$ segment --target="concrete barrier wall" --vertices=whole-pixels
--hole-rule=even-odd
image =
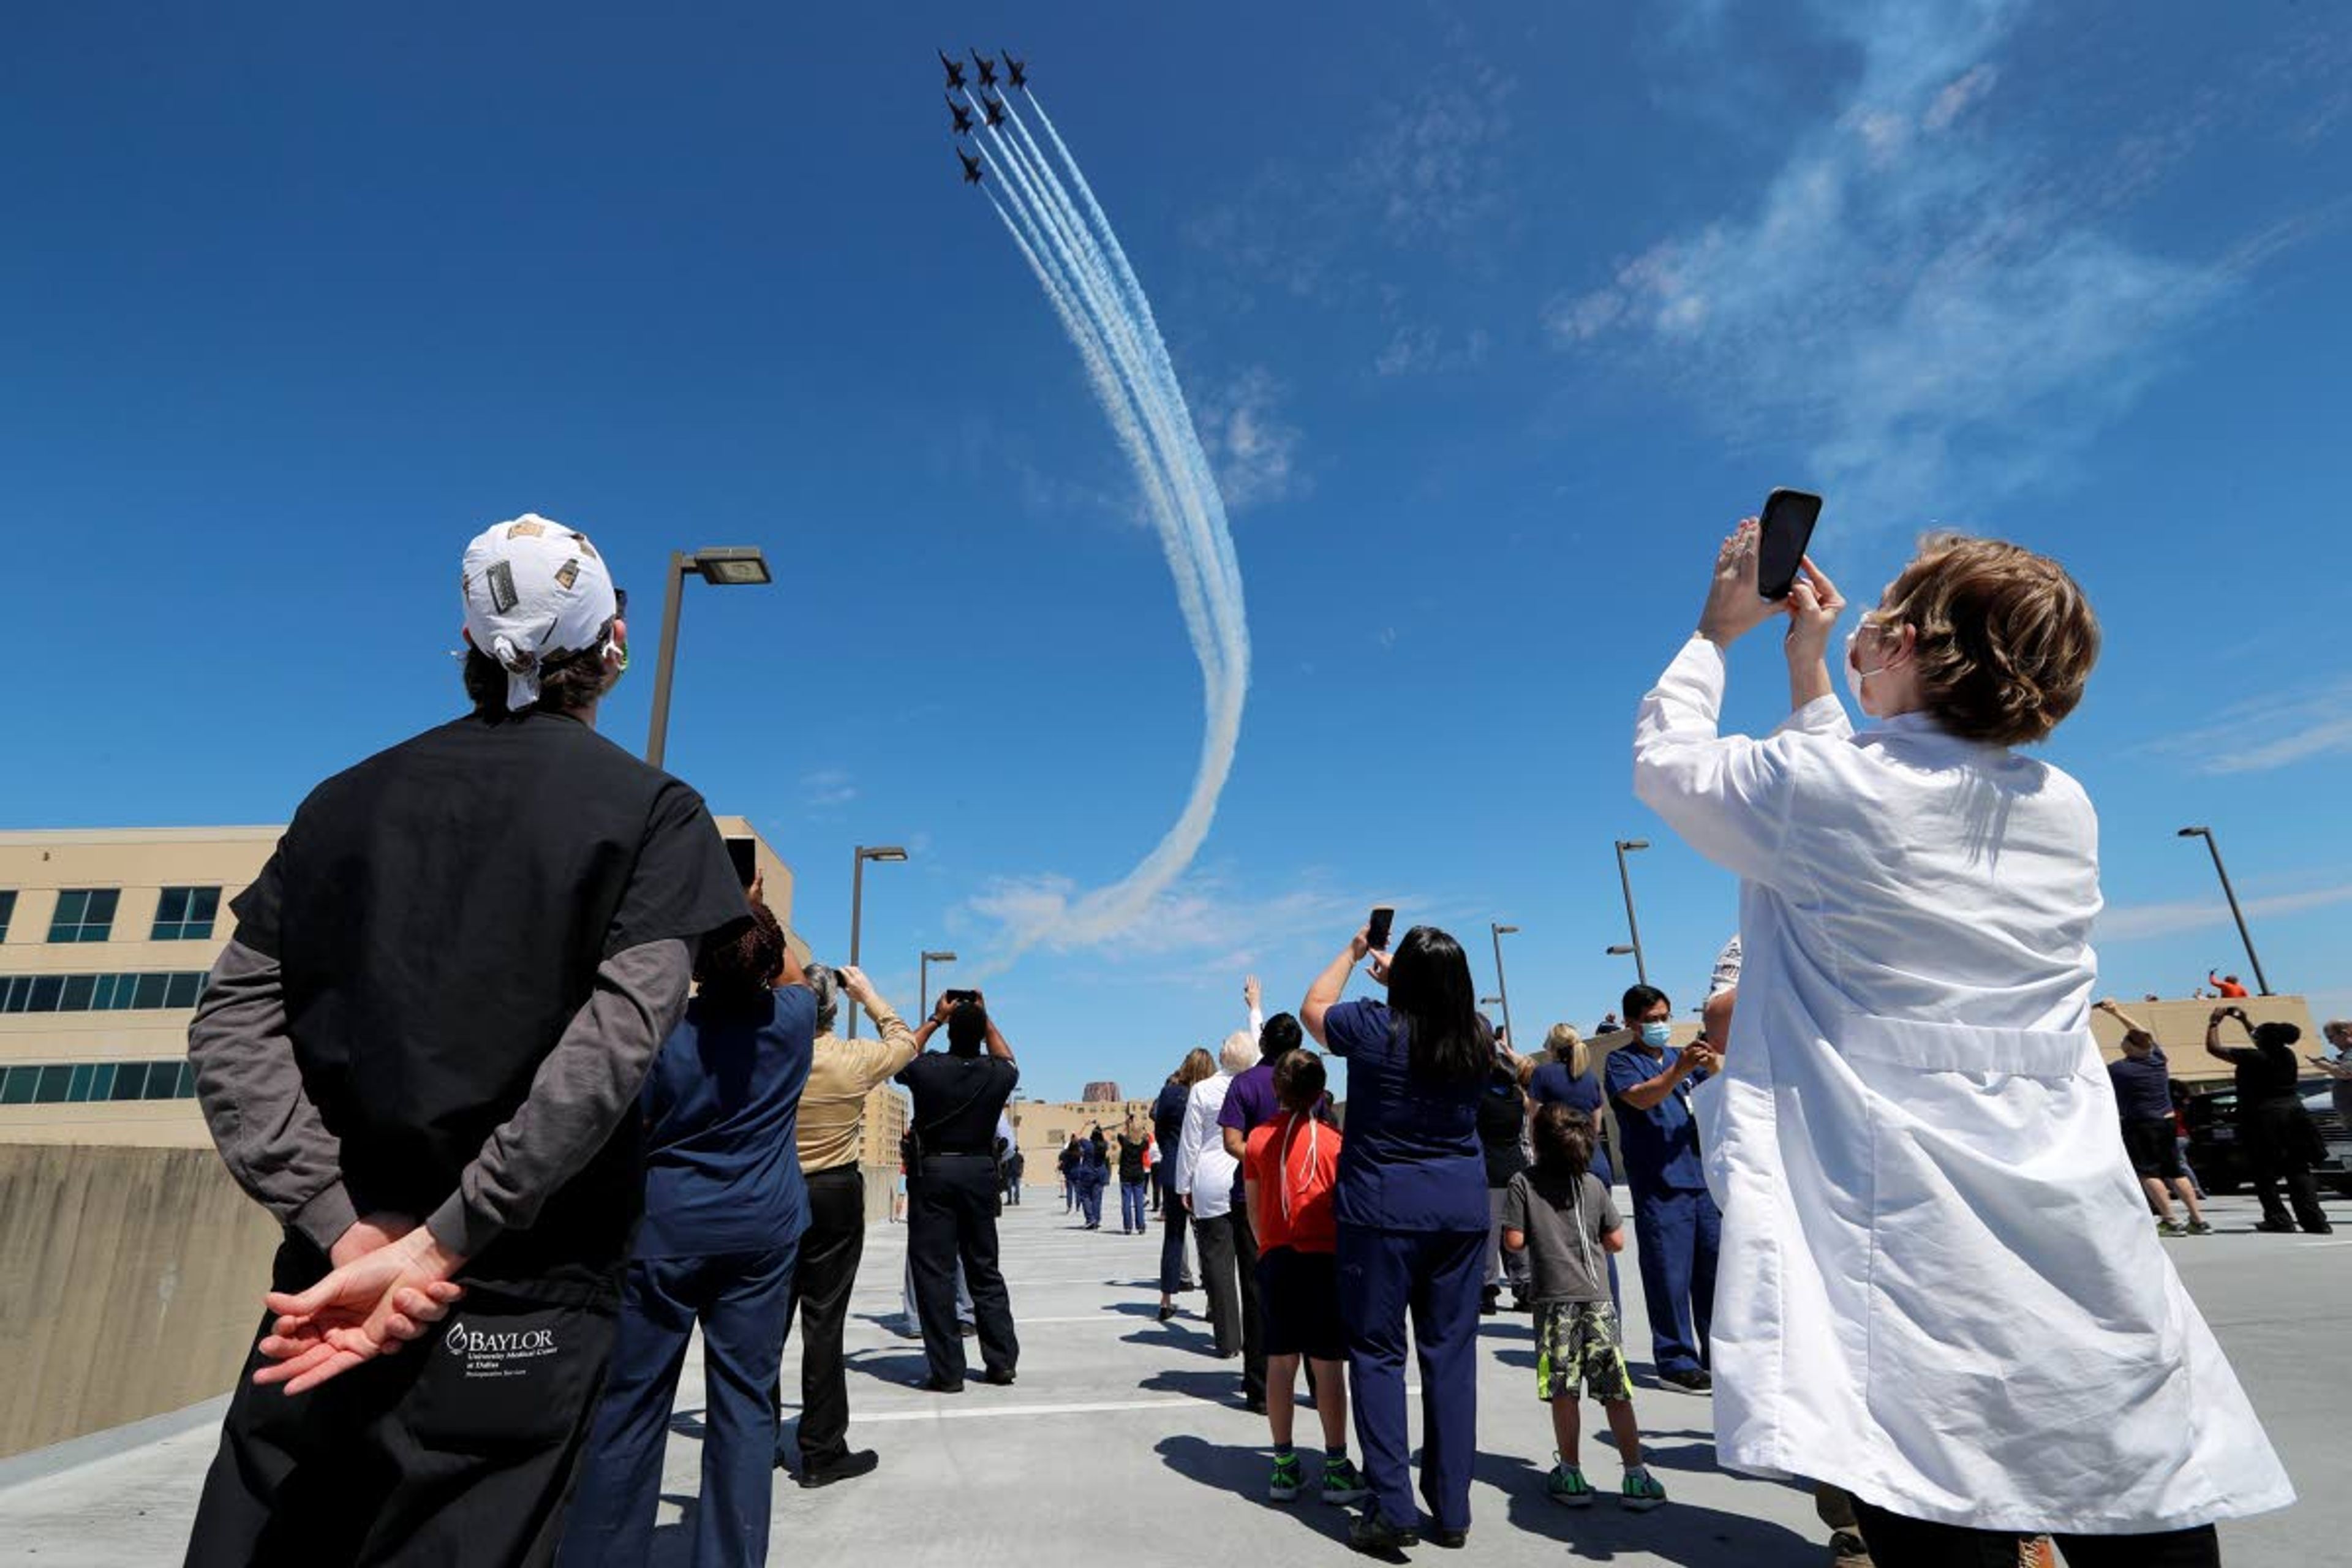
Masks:
[[[0,1458],[210,1400],[231,1391],[257,1330],[279,1232],[274,1222],[234,1184],[214,1150],[0,1143]],[[869,1166],[864,1170],[866,1219],[878,1225],[888,1218],[896,1170]]]
[[[259,1321],[278,1229],[232,1182],[210,1149],[114,1148],[0,1144],[0,1456],[12,1455],[194,1404],[230,1391]]]

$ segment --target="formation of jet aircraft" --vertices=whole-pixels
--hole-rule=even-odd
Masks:
[[[968,55],[978,74],[978,100],[985,127],[995,127],[1005,123],[1004,100],[991,90],[999,88],[998,59],[1002,61],[1006,86],[1027,92],[1026,62],[1003,52],[995,59],[971,49]],[[952,135],[970,136],[976,127],[970,110],[956,100],[955,93],[967,90],[967,74],[963,63],[940,49],[937,54],[945,73],[946,99],[951,115]],[[958,148],[956,153],[962,165],[964,184],[979,184],[986,173],[979,158]]]

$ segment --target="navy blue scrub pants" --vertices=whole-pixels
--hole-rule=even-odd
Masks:
[[[683,1359],[697,1321],[703,1329],[706,1405],[701,1481],[692,1559],[698,1568],[762,1564],[767,1555],[778,1422],[774,1388],[793,1300],[797,1246],[757,1253],[633,1260],[628,1268],[617,1344],[558,1561],[565,1568],[649,1562],[668,1425]]]
[[[1081,1217],[1088,1227],[1098,1227],[1101,1222],[1102,1204],[1106,1177],[1093,1172],[1082,1170],[1078,1177],[1078,1196]]]
[[[1162,1295],[1176,1295],[1187,1277],[1185,1241],[1190,1215],[1181,1196],[1173,1190],[1173,1163],[1162,1163],[1154,1173],[1160,1190],[1163,1237],[1159,1282]]]
[[[1646,1314],[1651,1324],[1655,1370],[1662,1373],[1701,1370],[1709,1366],[1709,1340],[1721,1217],[1713,1198],[1705,1191],[1654,1191],[1637,1186],[1633,1191],[1633,1209]]]
[[[1342,1224],[1338,1228],[1337,1254],[1356,1427],[1378,1515],[1393,1527],[1417,1528],[1405,1395],[1406,1319],[1410,1312],[1423,1388],[1422,1494],[1436,1529],[1466,1531],[1470,1522],[1468,1493],[1475,1458],[1476,1351],[1486,1232],[1401,1232]]]

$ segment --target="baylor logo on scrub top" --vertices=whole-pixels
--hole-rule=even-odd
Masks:
[[[492,1331],[468,1330],[461,1321],[454,1323],[442,1341],[446,1351],[463,1359],[462,1373],[468,1377],[514,1377],[527,1374],[533,1363],[556,1353],[559,1345],[552,1329],[541,1329]]]

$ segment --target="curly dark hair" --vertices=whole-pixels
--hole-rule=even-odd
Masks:
[[[724,1007],[741,1007],[759,1000],[772,989],[783,970],[788,950],[782,924],[762,900],[749,900],[745,917],[708,933],[699,943],[693,973],[705,1001]]]

